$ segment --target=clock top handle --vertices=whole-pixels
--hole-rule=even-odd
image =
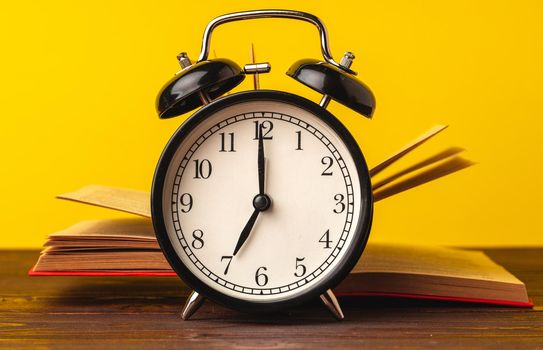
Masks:
[[[300,20],[314,24],[318,29],[320,37],[321,51],[326,62],[350,74],[356,75],[356,72],[347,67],[343,66],[335,61],[330,51],[328,34],[325,26],[319,18],[311,14],[305,12],[289,10],[281,10],[275,9],[273,10],[257,10],[237,12],[223,15],[215,18],[208,24],[204,32],[200,54],[198,58],[198,63],[207,60],[209,53],[212,33],[215,28],[222,24],[231,22],[251,19],[274,18],[280,18]]]

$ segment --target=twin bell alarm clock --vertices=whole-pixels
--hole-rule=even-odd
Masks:
[[[194,64],[185,52],[178,56],[182,69],[164,85],[157,98],[157,110],[160,118],[171,118],[196,110],[174,133],[160,157],[153,180],[151,201],[152,219],[158,242],[172,268],[193,291],[182,312],[183,319],[190,318],[206,298],[231,308],[252,312],[265,312],[284,308],[317,298],[340,320],[344,315],[332,289],[344,279],[358,261],[365,247],[370,232],[373,204],[370,178],[364,157],[354,138],[342,123],[326,109],[332,99],[370,119],[375,107],[375,99],[369,88],[356,78],[351,66],[354,56],[348,51],[338,63],[331,55],[326,27],[316,16],[303,12],[287,10],[258,10],[227,14],[213,19],[205,29],[200,55]],[[228,58],[209,58],[211,34],[219,25],[234,21],[264,18],[281,18],[305,21],[315,25],[319,32],[323,59],[303,59],[294,63],[285,74],[324,96],[318,103],[285,91],[256,89],[225,95],[251,74],[258,83],[258,75],[271,71],[270,63],[249,63],[242,67]]]

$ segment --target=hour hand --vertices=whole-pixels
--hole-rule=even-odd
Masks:
[[[233,253],[234,257],[240,249],[248,238],[250,234],[258,216],[261,211],[265,211],[270,207],[271,203],[271,199],[265,194],[258,194],[253,200],[253,204],[254,210],[252,214],[247,223],[243,229],[241,233]]]
[[[259,213],[260,213],[260,210],[255,208],[255,209],[241,233],[233,253],[234,257],[235,256],[247,239],[255,223]]]

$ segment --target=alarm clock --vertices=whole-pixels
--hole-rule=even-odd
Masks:
[[[334,100],[370,119],[375,107],[375,99],[370,89],[355,77],[356,73],[350,68],[354,55],[347,52],[339,63],[332,58],[325,26],[316,16],[303,12],[287,10],[258,10],[227,14],[213,19],[205,29],[200,55],[194,64],[185,52],[178,56],[181,69],[161,90],[157,99],[157,110],[160,118],[170,118],[198,109],[174,133],[160,157],[153,180],[151,199],[152,221],[160,247],[172,268],[192,290],[182,312],[182,319],[190,318],[206,298],[235,309],[252,312],[262,312],[286,308],[318,297],[339,320],[345,317],[332,289],[344,279],[358,261],[365,247],[371,228],[373,204],[370,177],[364,157],[354,138],[342,123],[326,109],[330,100]],[[261,18],[284,18],[306,21],[318,27],[323,60],[303,59],[293,64],[285,74],[324,95],[319,103],[285,91],[258,89],[258,75],[270,72],[271,64],[252,62],[241,67],[229,59],[208,57],[212,32],[219,25],[234,21]],[[243,81],[247,75],[254,75],[255,90],[226,94]]]

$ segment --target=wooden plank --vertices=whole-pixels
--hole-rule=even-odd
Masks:
[[[530,295],[536,303],[535,310],[470,305],[454,303],[378,298],[345,298],[341,300],[346,316],[345,322],[336,322],[318,302],[313,303],[282,312],[264,315],[247,315],[207,302],[192,321],[182,321],[179,317],[181,306],[188,291],[177,278],[126,278],[62,277],[28,278],[25,273],[37,259],[38,251],[1,251],[0,259],[0,347],[15,349],[53,348],[58,349],[98,348],[103,349],[184,348],[207,349],[219,347],[226,348],[354,348],[388,349],[400,346],[415,348],[495,348],[499,341],[500,349],[543,347],[543,253],[543,249],[494,249],[485,251],[494,259],[508,268],[527,284]]]

